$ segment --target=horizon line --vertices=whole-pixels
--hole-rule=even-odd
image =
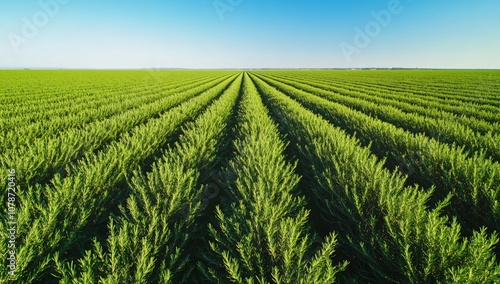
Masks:
[[[356,68],[352,67],[243,67],[239,68],[235,67],[205,68],[184,68],[172,67],[150,68],[85,68],[77,67],[73,68],[61,67],[0,67],[0,70],[71,70],[115,70],[132,71],[147,70],[149,71],[154,70],[158,71],[163,70],[500,70],[500,68],[457,68],[435,67],[360,67]]]

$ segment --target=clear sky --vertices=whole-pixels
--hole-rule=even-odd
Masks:
[[[473,1],[469,0],[321,0],[152,0],[148,1],[112,0],[0,0],[0,68],[48,67],[57,68],[291,68],[427,67],[434,68],[500,68],[500,0]]]

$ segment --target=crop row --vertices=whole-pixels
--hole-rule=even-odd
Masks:
[[[426,192],[416,187],[405,187],[405,178],[401,174],[384,169],[384,164],[370,153],[370,148],[363,148],[355,138],[347,136],[344,131],[333,126],[327,121],[306,109],[257,77],[253,76],[254,81],[278,120],[284,127],[284,131],[290,134],[294,151],[299,157],[304,175],[310,177],[303,187],[309,189],[307,193],[312,207],[323,220],[322,226],[336,231],[344,248],[343,254],[350,262],[352,277],[362,282],[397,282],[420,283],[436,282],[449,283],[491,283],[499,278],[500,267],[496,263],[492,248],[499,241],[495,233],[490,239],[484,231],[476,232],[468,239],[460,238],[460,226],[456,222],[440,216],[440,211],[450,200],[443,201],[435,209],[430,209],[425,205],[433,191]]]
[[[194,83],[203,81],[207,82],[215,77],[214,76],[201,80],[198,78],[187,80],[179,80],[174,83],[167,85],[153,85],[146,88],[141,88],[131,85],[111,89],[104,83],[95,85],[91,88],[85,91],[74,89],[68,94],[58,92],[52,93],[48,100],[41,100],[29,103],[25,105],[13,104],[5,106],[7,109],[1,112],[2,116],[0,123],[1,127],[4,131],[13,129],[17,130],[26,126],[38,123],[42,123],[49,124],[54,121],[64,119],[68,116],[73,116],[82,111],[94,110],[100,107],[119,103],[126,99],[132,99],[131,93],[136,97],[150,94],[154,94],[158,95],[167,90],[182,86],[188,86]],[[23,102],[30,100],[20,95],[18,100]],[[55,101],[51,100],[50,98],[59,98]]]
[[[357,85],[352,86],[348,83],[344,82],[341,83],[333,82],[327,78],[320,78],[313,76],[309,77],[305,76],[300,78],[289,76],[287,78],[298,83],[302,83],[319,88],[325,91],[330,91],[337,94],[361,99],[385,106],[392,106],[400,109],[405,112],[423,115],[430,118],[443,119],[453,122],[459,123],[469,127],[474,130],[483,134],[490,132],[494,134],[500,133],[500,123],[492,123],[473,116],[464,116],[464,109],[470,110],[474,105],[461,102],[459,106],[455,107],[452,106],[453,101],[449,99],[445,101],[436,101],[430,96],[422,98],[409,93],[404,93],[388,92],[373,86],[368,87],[361,87]]]
[[[296,188],[300,177],[294,173],[294,165],[287,162],[284,155],[285,145],[280,139],[278,129],[269,116],[255,88],[247,76],[245,76],[239,119],[237,136],[234,141],[235,157],[229,162],[229,166],[225,175],[228,182],[226,202],[216,207],[216,221],[209,228],[212,238],[210,245],[211,251],[205,255],[206,265],[202,270],[208,281],[212,283],[219,281],[241,283],[333,283],[338,272],[344,269],[346,263],[334,266],[330,259],[336,243],[335,235],[329,235],[323,243],[321,249],[314,251],[313,242],[315,238],[307,232],[308,212],[304,207],[304,199],[295,195]]]
[[[447,118],[432,118],[425,114],[422,115],[409,112],[405,108],[401,109],[391,106],[389,106],[382,102],[371,102],[364,97],[359,98],[352,92],[348,94],[341,94],[334,92],[328,91],[321,85],[316,87],[303,83],[296,82],[289,80],[277,79],[281,82],[307,92],[344,105],[392,124],[396,126],[414,133],[422,133],[439,141],[450,144],[455,143],[473,152],[483,152],[496,161],[500,161],[500,133],[493,134],[489,133],[484,135],[468,127]]]
[[[4,149],[15,148],[34,141],[41,138],[48,138],[63,131],[66,131],[72,128],[82,128],[95,121],[100,121],[139,107],[150,104],[172,94],[186,91],[198,85],[202,85],[205,83],[211,83],[217,78],[211,78],[194,84],[191,82],[183,82],[179,84],[173,84],[169,90],[161,91],[151,89],[135,93],[133,97],[128,94],[116,94],[113,96],[105,96],[99,100],[94,100],[89,97],[85,102],[80,105],[73,105],[69,106],[57,113],[53,113],[46,118],[42,119],[25,116],[20,117],[17,119],[10,119],[1,126],[5,134],[0,139],[0,149]],[[37,114],[40,110],[33,112]]]
[[[89,153],[74,166],[68,167],[66,176],[56,174],[49,184],[30,186],[20,191],[19,198],[24,201],[18,214],[19,230],[21,237],[18,244],[18,273],[22,276],[21,281],[25,283],[31,283],[52,273],[53,267],[52,262],[56,253],[65,257],[75,252],[75,248],[85,246],[94,236],[84,233],[92,228],[96,229],[107,221],[110,213],[110,208],[116,207],[128,195],[125,186],[126,180],[137,166],[142,164],[158,153],[159,149],[167,144],[173,135],[178,132],[181,125],[195,117],[233,81],[234,77],[227,79],[199,95],[173,108],[121,135],[120,139],[113,142],[104,149],[95,153]],[[6,247],[2,247],[2,253],[5,254]]]
[[[218,149],[223,143],[223,138],[227,128],[227,124],[239,93],[242,77],[240,75],[224,93],[224,94],[193,122],[187,124],[175,146],[168,148],[160,159],[152,166],[152,170],[145,175],[140,170],[135,171],[131,182],[131,192],[120,216],[109,220],[109,235],[104,245],[94,240],[94,246],[79,262],[79,269],[70,269],[75,265],[61,260],[56,260],[58,272],[62,275],[61,283],[70,283],[77,281],[84,283],[178,283],[188,278],[192,269],[186,265],[190,258],[188,246],[197,230],[195,221],[203,212],[201,197],[203,189],[199,186],[202,174],[216,162]]]
[[[49,137],[34,139],[28,144],[9,149],[2,153],[2,164],[7,168],[15,168],[23,174],[18,178],[22,184],[42,183],[56,173],[63,173],[67,165],[83,157],[85,154],[95,152],[100,149],[106,144],[125,134],[136,126],[154,118],[185,101],[198,95],[220,83],[225,78],[220,78],[198,86],[194,86],[182,92],[176,93],[176,89],[172,90],[171,95],[166,96],[152,103],[142,105],[137,108],[127,111],[103,120],[87,124],[80,128],[71,128],[60,132],[54,137]]]
[[[264,79],[271,85],[283,91],[312,110],[321,114],[332,123],[340,127],[351,134],[355,134],[364,145],[370,145],[372,151],[381,158],[386,158],[389,168],[399,168],[409,176],[411,180],[428,189],[435,188],[431,203],[436,203],[450,194],[454,195],[450,205],[445,209],[450,215],[458,217],[466,232],[485,226],[492,230],[500,231],[500,164],[491,161],[481,154],[475,154],[471,157],[460,148],[439,142],[420,134],[414,134],[398,127],[342,105],[327,100],[270,79]]]
[[[411,71],[392,72],[376,71],[374,72],[339,72],[333,78],[337,81],[352,85],[368,86],[394,93],[408,93],[413,96],[422,97],[437,98],[454,101],[456,100],[474,104],[482,104],[487,105],[500,106],[497,90],[500,86],[498,83],[498,73],[494,73],[490,71]],[[331,77],[326,71],[324,75]]]

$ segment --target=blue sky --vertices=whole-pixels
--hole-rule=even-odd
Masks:
[[[1,0],[0,5],[0,68],[45,67],[62,68],[312,68],[406,67],[455,68],[500,68],[500,1],[430,0],[322,0],[214,0],[109,1],[101,0],[43,0],[37,1]]]

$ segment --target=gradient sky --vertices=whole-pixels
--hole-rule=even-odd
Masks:
[[[346,68],[375,67],[482,68],[500,68],[500,0],[443,0],[439,1],[423,0],[330,0],[215,0],[106,1],[102,0],[1,0],[0,5],[0,68],[7,68],[212,68]],[[373,14],[381,12],[391,18],[377,21]],[[392,5],[398,9],[388,9]]]

